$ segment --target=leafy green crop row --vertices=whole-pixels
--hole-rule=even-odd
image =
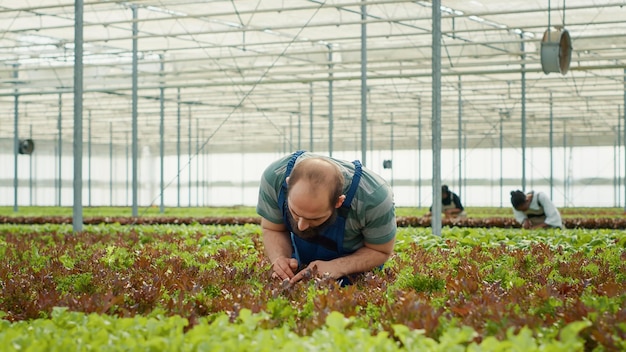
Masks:
[[[366,329],[353,326],[354,318],[346,318],[341,313],[333,312],[327,316],[325,324],[308,336],[299,336],[285,327],[263,328],[263,322],[269,318],[265,313],[252,314],[247,308],[241,311],[235,321],[231,322],[227,314],[219,314],[209,319],[204,318],[192,328],[186,331],[187,320],[178,316],[168,317],[160,316],[124,318],[116,318],[104,315],[78,313],[55,307],[50,318],[11,324],[6,321],[0,323],[0,343],[6,351],[47,351],[51,352],[80,351],[240,351],[406,351],[438,351],[445,352],[458,350],[477,351],[574,351],[582,349],[583,345],[577,334],[584,328],[589,326],[589,322],[576,322],[565,327],[558,339],[535,338],[529,328],[523,328],[515,335],[511,329],[507,334],[507,340],[488,338],[478,345],[473,339],[475,332],[470,328],[454,328],[445,332],[438,341],[425,336],[421,330],[411,330],[402,325],[393,325],[393,335],[383,332],[373,335]]]
[[[140,217],[163,216],[194,217],[210,217],[215,216],[226,217],[230,216],[241,217],[253,217],[258,216],[254,207],[244,206],[236,206],[232,207],[166,207],[162,214],[159,207],[140,207],[138,212]],[[0,206],[0,216],[73,216],[73,207],[39,206],[23,206],[18,208],[18,212],[14,212],[14,207]],[[565,218],[617,218],[625,216],[625,209],[615,207],[613,208],[560,208],[561,215]],[[83,207],[83,217],[132,216],[132,208],[128,207]],[[472,218],[505,217],[513,217],[511,207],[467,207],[468,216]],[[422,216],[428,212],[428,206],[424,207],[396,207],[396,216]]]
[[[331,350],[365,349],[370,350],[592,350],[625,350],[626,342],[626,236],[623,231],[603,230],[546,231],[513,229],[444,228],[441,237],[433,236],[428,228],[399,228],[395,254],[382,270],[360,276],[352,286],[340,288],[331,280],[318,276],[292,286],[270,279],[269,264],[264,258],[259,226],[154,225],[150,226],[88,225],[83,232],[73,233],[71,225],[0,225],[0,311],[4,319],[0,331],[0,344],[22,350],[47,348],[56,340],[66,342],[65,348],[79,349],[118,350],[126,339],[134,338],[144,351],[157,344],[176,350],[212,349],[219,340],[223,349],[250,350]],[[45,337],[46,331],[56,338]]]

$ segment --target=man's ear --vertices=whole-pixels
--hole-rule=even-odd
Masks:
[[[346,198],[346,195],[341,195],[337,200],[336,205],[335,203],[335,208],[337,208],[341,207]]]
[[[286,180],[285,180],[288,185],[290,177],[289,175],[287,178],[286,176]]]

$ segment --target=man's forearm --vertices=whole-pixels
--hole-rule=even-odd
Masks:
[[[290,258],[293,250],[289,236],[287,233],[274,231],[273,230],[263,229],[263,238],[265,253],[271,263],[274,263],[278,258],[283,257]]]
[[[341,269],[339,270],[345,275],[369,271],[385,263],[390,258],[390,253],[386,253],[366,247],[362,247],[352,254],[332,260],[333,267],[334,266]]]

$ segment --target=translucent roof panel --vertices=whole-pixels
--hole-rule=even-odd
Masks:
[[[220,152],[260,152],[305,149],[324,150],[338,150],[355,150],[361,148],[362,126],[366,126],[368,146],[375,149],[388,149],[391,139],[398,150],[431,146],[433,3],[425,1],[362,1],[240,0],[234,1],[148,0],[144,1],[87,1],[83,10],[83,135],[95,143],[127,144],[132,125],[133,40],[137,43],[137,118],[141,145],[159,148],[161,115],[165,126],[163,137],[168,154],[175,151],[177,143],[192,143]],[[501,126],[507,146],[547,146],[553,138],[567,137],[569,145],[615,145],[624,134],[626,47],[625,1],[575,0],[560,2],[518,0],[506,1],[484,0],[468,1],[441,1],[442,147],[457,148],[460,134],[467,148],[483,148],[499,146]],[[60,136],[72,140],[74,120],[74,93],[75,1],[62,0],[0,1],[0,139],[13,139],[15,117],[21,134],[52,143]],[[545,32],[566,31],[571,39],[571,62],[566,72],[543,73],[541,50]]]

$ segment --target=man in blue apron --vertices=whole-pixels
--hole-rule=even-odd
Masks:
[[[262,217],[261,224],[266,255],[272,264],[273,277],[293,283],[314,274],[327,276],[339,280],[341,284],[348,284],[350,275],[365,272],[382,266],[392,253],[395,240],[396,225],[395,210],[391,188],[385,180],[362,165],[359,161],[349,162],[301,151],[297,151],[274,162],[264,170],[256,212]]]

